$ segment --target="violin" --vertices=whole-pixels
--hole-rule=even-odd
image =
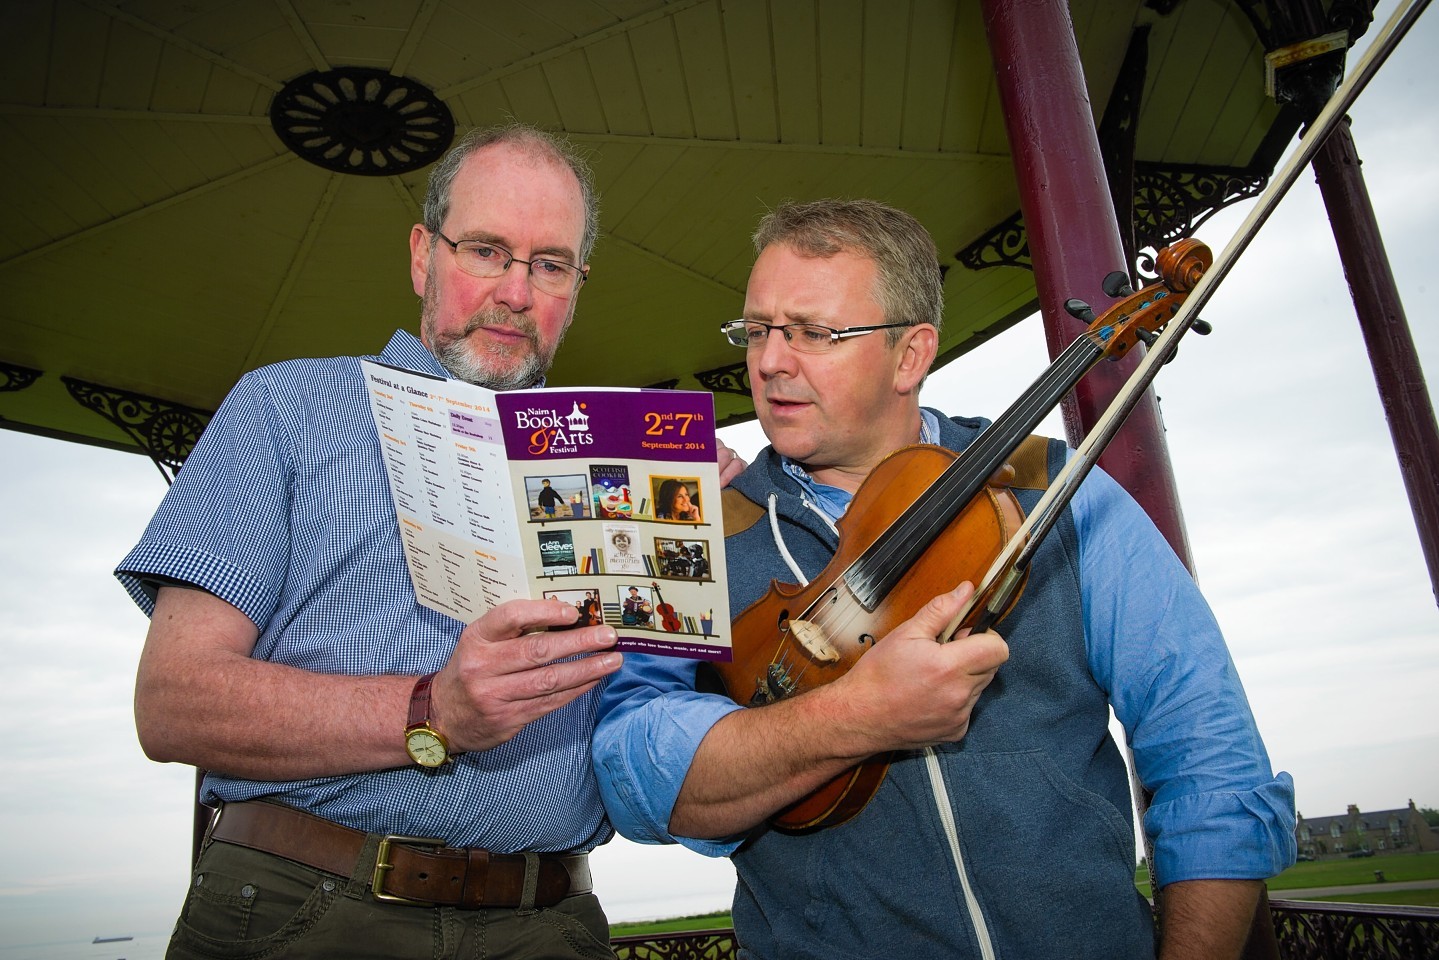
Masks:
[[[1173,316],[1213,259],[1208,247],[1193,239],[1180,241],[1158,253],[1161,280],[1138,291],[1129,290],[1123,273],[1106,278],[1105,293],[1121,298],[1092,323],[1011,406],[962,453],[922,444],[901,448],[882,461],[862,483],[838,527],[840,538],[834,557],[811,583],[801,586],[772,582],[767,592],[734,621],[733,661],[713,665],[728,696],[743,706],[761,706],[820,687],[843,676],[876,641],[914,615],[929,600],[967,580],[977,585],[976,598],[937,641],[946,643],[960,629],[986,630],[1012,608],[1022,586],[1022,570],[999,577],[992,568],[1008,541],[1028,525],[1017,498],[1005,484],[1006,462],[1053,406],[1101,359],[1124,357],[1138,341],[1151,341]],[[872,756],[773,816],[770,823],[781,830],[806,831],[845,823],[861,810],[878,789],[895,754]],[[1086,304],[1072,300],[1065,306],[1073,315],[1093,315]],[[996,599],[996,584],[1003,582],[1003,594]]]
[[[682,626],[681,622],[673,606],[664,601],[657,581],[652,581],[652,587],[658,601],[655,611],[659,616],[663,628],[669,632],[678,632]]]

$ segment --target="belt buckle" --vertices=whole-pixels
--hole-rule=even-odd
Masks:
[[[380,839],[377,850],[375,867],[372,876],[371,891],[374,898],[379,901],[419,906],[436,906],[432,901],[417,900],[384,892],[383,885],[386,872],[394,868],[388,861],[391,846],[396,843],[411,844],[438,848],[444,846],[445,841],[441,839],[396,835],[387,835]]]

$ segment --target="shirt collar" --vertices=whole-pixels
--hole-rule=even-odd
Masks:
[[[796,462],[782,455],[781,464],[784,471],[796,481],[810,500],[834,522],[842,517],[852,499],[852,494],[848,491],[838,487],[818,482]],[[938,417],[926,408],[920,408],[921,421],[920,442],[927,444],[938,444],[940,433]]]

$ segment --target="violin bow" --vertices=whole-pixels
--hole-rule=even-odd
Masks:
[[[969,601],[938,637],[946,643],[961,626],[969,623],[973,632],[983,632],[1001,619],[1020,590],[1029,561],[1103,451],[1156,376],[1160,367],[1174,356],[1180,338],[1196,323],[1197,315],[1266,220],[1363,89],[1427,6],[1430,0],[1402,0],[1375,39],[1302,136],[1300,146],[1280,168],[1225,247],[1199,279],[1177,311],[1148,349],[1127,381],[992,564]]]

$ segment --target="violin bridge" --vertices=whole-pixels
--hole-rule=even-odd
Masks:
[[[794,637],[807,654],[819,663],[837,663],[840,658],[839,651],[833,646],[820,628],[811,622],[802,620],[790,620],[788,626]]]

